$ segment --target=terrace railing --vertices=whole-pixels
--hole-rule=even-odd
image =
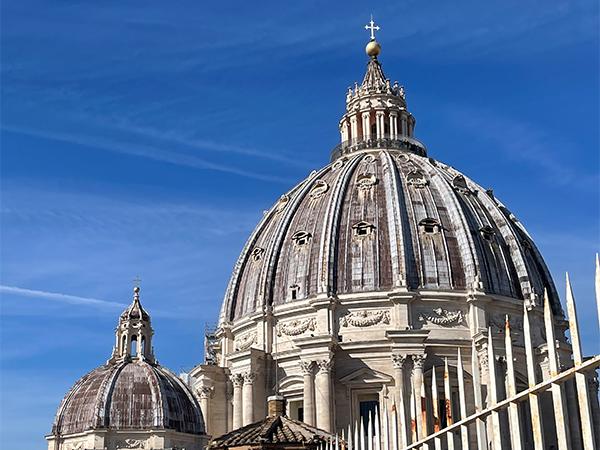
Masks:
[[[427,149],[421,142],[416,139],[403,135],[396,135],[384,134],[380,136],[370,135],[345,141],[335,147],[330,156],[332,161],[343,155],[365,149],[392,149],[405,150],[423,156],[427,156]]]

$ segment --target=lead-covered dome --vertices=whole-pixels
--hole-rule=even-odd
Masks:
[[[415,118],[407,111],[404,87],[385,78],[376,54],[372,55],[362,84],[348,89],[346,111],[340,122],[341,142],[331,154],[332,163],[311,175],[283,196],[265,215],[248,240],[236,265],[221,310],[220,323],[234,321],[268,305],[274,306],[323,294],[345,295],[377,291],[389,291],[402,287],[414,290],[457,291],[482,290],[489,294],[533,301],[547,288],[556,313],[561,312],[560,303],[549,272],[537,248],[523,226],[495,196],[452,167],[428,158],[425,146],[414,138]]]
[[[132,303],[120,316],[116,332],[116,343],[111,357],[106,364],[93,370],[84,376],[71,388],[62,401],[55,416],[51,434],[47,439],[66,438],[71,441],[64,449],[79,448],[68,445],[79,445],[78,437],[99,430],[110,430],[115,440],[129,438],[128,432],[135,432],[136,439],[147,438],[148,433],[181,433],[189,448],[197,448],[204,441],[197,436],[205,434],[205,423],[198,403],[188,386],[174,373],[158,364],[154,356],[152,341],[154,331],[151,326],[151,318],[141,305],[139,293],[140,289],[137,285]],[[163,445],[156,440],[153,445]],[[112,448],[106,440],[107,447]],[[142,445],[140,440],[136,445]]]
[[[345,155],[307,178],[282,197],[265,215],[248,240],[235,268],[222,309],[221,322],[234,321],[267,305],[278,305],[331,292],[338,295],[389,290],[404,286],[414,289],[467,291],[472,288],[483,289],[486,293],[528,300],[548,287],[554,305],[560,307],[550,274],[538,250],[524,227],[495,196],[452,167],[425,157],[404,151],[371,149]]]
[[[53,424],[52,435],[69,435],[94,429],[129,430],[171,429],[182,433],[197,434],[204,434],[204,421],[198,404],[191,392],[175,374],[166,368],[144,361],[133,360],[113,363],[102,366],[88,373],[77,382],[66,395],[59,408]]]

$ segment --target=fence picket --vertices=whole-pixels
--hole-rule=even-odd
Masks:
[[[508,397],[510,398],[516,396],[516,384],[512,341],[508,315],[506,315],[505,322],[505,348],[507,367],[507,373],[506,373],[508,389]],[[517,403],[512,403],[509,408],[510,432],[511,438],[512,450],[518,450],[522,449],[522,437],[519,412]]]
[[[551,389],[555,412],[555,420],[558,445],[559,450],[568,450],[569,432],[565,419],[567,415],[567,410],[565,407],[565,399],[563,386],[559,384],[553,384]],[[553,317],[547,291],[545,289],[544,298],[544,317],[547,341],[547,346],[551,377],[555,377],[559,372],[559,367],[558,358],[556,350],[556,342]]]
[[[457,372],[459,392],[459,404],[461,416],[461,420],[466,419],[467,415],[466,408],[466,398],[464,380],[464,370],[462,360],[460,347],[458,348],[457,363]],[[462,450],[470,450],[470,445],[468,431],[468,427],[464,424],[461,428],[461,444]]]

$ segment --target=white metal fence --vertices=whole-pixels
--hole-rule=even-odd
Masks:
[[[596,380],[595,370],[600,366],[600,355],[583,359],[576,308],[570,283],[567,275],[566,300],[572,352],[572,368],[561,367],[556,345],[547,345],[547,355],[550,378],[538,383],[538,369],[531,337],[529,312],[525,305],[523,315],[523,334],[525,350],[528,388],[517,392],[511,330],[506,316],[504,357],[506,362],[505,399],[501,399],[501,392],[496,371],[496,356],[491,329],[488,330],[487,353],[489,376],[488,386],[481,386],[479,358],[474,345],[472,346],[471,367],[475,413],[467,416],[467,394],[465,388],[465,374],[460,347],[457,352],[458,409],[453,405],[450,372],[446,360],[443,381],[444,402],[438,400],[438,382],[435,368],[431,372],[431,394],[427,395],[425,381],[418,393],[412,387],[410,398],[393,399],[391,410],[383,406],[383,410],[368,419],[368,423],[358,422],[344,431],[320,450],[370,450],[430,449],[435,450],[473,449],[482,450],[526,449],[543,450],[600,449],[600,424],[597,399],[588,385]],[[544,322],[547,342],[557,344],[555,326],[549,301],[546,293],[544,299]],[[598,318],[600,325],[600,266],[597,255],[595,281]],[[551,410],[542,411],[543,395]],[[574,378],[574,389],[569,390],[567,385]],[[417,414],[422,422],[422,427],[417,427]],[[487,393],[487,401],[484,407],[484,393]],[[574,398],[567,398],[569,392]]]

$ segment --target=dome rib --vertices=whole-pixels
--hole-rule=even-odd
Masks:
[[[404,231],[401,220],[399,188],[401,181],[391,155],[387,152],[383,151],[379,154],[382,159],[383,171],[382,169],[386,198],[386,202],[391,211],[387,214],[388,219],[389,239],[391,250],[392,274],[394,286],[399,287],[408,285],[406,273],[407,262],[404,241]]]
[[[119,366],[109,366],[110,372],[107,373],[98,392],[96,400],[96,423],[98,427],[110,427],[110,401],[114,388],[114,384],[124,365]]]
[[[341,167],[328,201],[327,214],[327,224],[323,227],[319,257],[319,269],[320,279],[317,292],[322,293],[328,293],[335,289],[336,260],[331,256],[336,254],[338,241],[337,237],[339,233],[339,225],[343,203],[343,199],[352,175],[361,158],[357,155],[347,162]]]
[[[329,164],[302,183],[298,193],[289,202],[284,211],[276,230],[275,234],[271,239],[270,246],[266,250],[265,254],[269,256],[260,280],[260,287],[261,291],[257,299],[263,302],[263,304],[271,304],[272,300],[274,280],[274,273],[277,266],[277,259],[280,254],[284,239],[291,224],[292,220],[300,205],[312,187],[312,183],[330,170]]]
[[[445,178],[440,168],[429,164],[430,168],[428,171],[424,162],[421,166],[422,170],[435,174],[431,178],[431,182],[437,186],[447,208],[448,216],[449,220],[454,224],[453,231],[460,254],[461,267],[464,277],[464,284],[463,288],[472,288],[476,280],[477,272],[477,268],[481,263],[477,258],[475,253],[473,240],[469,231],[470,229],[463,209],[460,203],[459,194],[451,186]]]

